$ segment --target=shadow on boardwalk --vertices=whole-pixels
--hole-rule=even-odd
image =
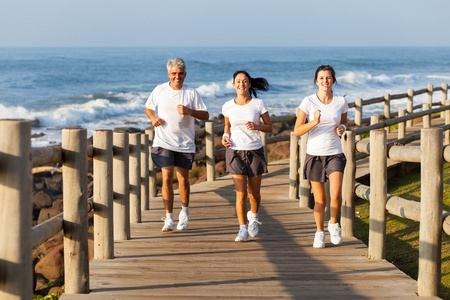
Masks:
[[[115,242],[115,260],[96,260],[90,263],[90,279],[91,293],[87,295],[64,295],[61,299],[209,299],[214,298],[237,299],[249,298],[268,299],[280,298],[295,299],[376,299],[384,298],[409,299],[416,297],[416,282],[384,260],[372,261],[366,258],[367,248],[363,243],[353,238],[345,238],[343,244],[338,246],[332,245],[326,236],[326,249],[312,249],[315,227],[312,211],[306,208],[298,208],[298,201],[288,199],[288,181],[289,163],[287,159],[270,163],[269,174],[264,175],[262,185],[262,202],[259,219],[263,222],[259,236],[246,243],[235,243],[234,239],[239,229],[234,205],[235,199],[234,185],[230,176],[223,177],[214,182],[205,182],[191,186],[190,222],[188,231],[168,233],[161,233],[163,222],[159,221],[164,214],[161,198],[151,199],[151,210],[143,212],[143,223],[132,225],[132,240]],[[176,208],[174,215],[177,220],[180,204],[179,197],[176,196]]]

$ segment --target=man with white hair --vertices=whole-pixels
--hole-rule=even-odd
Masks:
[[[179,58],[167,60],[167,74],[170,80],[169,82],[159,85],[153,90],[145,105],[145,111],[155,129],[155,136],[151,151],[151,156],[155,165],[161,168],[163,181],[162,188],[162,195],[166,214],[165,223],[161,231],[166,232],[175,230],[175,224],[173,218],[173,203],[174,199],[173,182],[174,171],[176,170],[182,206],[176,230],[187,230],[189,218],[189,200],[190,194],[189,171],[192,167],[195,153],[195,119],[208,120],[209,114],[206,107],[197,91],[184,83],[186,76],[186,69],[185,62]]]

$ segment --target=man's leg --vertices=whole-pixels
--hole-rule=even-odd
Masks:
[[[179,186],[179,192],[182,204],[185,207],[189,207],[190,193],[189,172],[189,170],[184,168],[178,167],[176,169],[177,173],[177,177]]]
[[[173,180],[174,166],[168,166],[170,167],[165,167],[161,168],[162,172],[162,197],[164,202],[165,212],[168,213],[173,213],[173,203],[174,197],[173,184]]]

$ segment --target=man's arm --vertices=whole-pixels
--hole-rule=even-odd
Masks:
[[[197,119],[202,120],[208,120],[209,118],[209,113],[208,111],[198,110],[194,110],[186,107],[180,104],[181,105],[177,105],[177,110],[179,114],[184,115],[189,115]]]
[[[153,126],[156,127],[160,126],[160,125],[164,124],[164,120],[156,116],[154,110],[148,109],[150,108],[145,107],[145,111],[147,115],[152,123]]]

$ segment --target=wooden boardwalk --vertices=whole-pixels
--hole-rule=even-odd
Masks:
[[[90,294],[76,295],[63,294],[62,300],[78,299],[240,299],[248,298],[267,299],[283,298],[292,299],[378,299],[385,298],[406,299],[417,298],[417,282],[384,260],[368,260],[366,245],[354,238],[344,238],[343,245],[333,246],[326,234],[326,248],[315,250],[312,245],[316,229],[311,209],[298,207],[298,200],[288,200],[289,160],[280,160],[269,164],[269,173],[263,176],[260,218],[263,224],[260,228],[260,234],[246,243],[235,243],[234,239],[238,231],[238,225],[235,209],[235,189],[230,175],[223,177],[214,182],[204,182],[191,186],[191,197],[189,230],[161,233],[162,224],[161,217],[165,216],[161,198],[151,199],[150,210],[143,212],[141,224],[131,224],[131,240],[115,242],[115,260],[95,260],[90,263]],[[177,222],[180,207],[179,196],[175,195],[174,218]],[[362,176],[365,162],[361,161],[358,165],[359,173],[357,177]],[[388,139],[393,138],[396,133],[390,133]]]

